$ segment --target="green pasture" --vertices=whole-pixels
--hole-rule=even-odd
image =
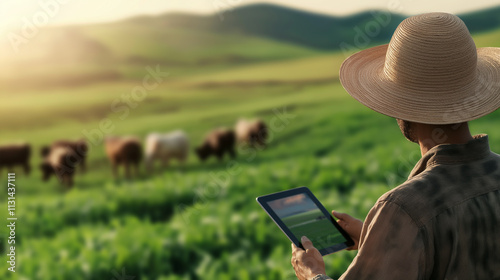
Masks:
[[[122,98],[129,96],[147,73],[142,63],[135,67],[126,63],[129,78],[81,85],[16,90],[0,89],[0,144],[26,140],[33,145],[32,172],[29,177],[17,170],[16,206],[18,221],[16,240],[17,273],[8,272],[6,258],[8,233],[5,226],[0,227],[0,279],[115,279],[124,273],[141,280],[207,279],[270,280],[295,278],[290,262],[291,253],[290,242],[255,201],[256,196],[307,185],[328,210],[338,210],[363,219],[379,196],[404,181],[421,154],[417,146],[405,140],[393,119],[373,112],[358,103],[344,91],[337,78],[339,66],[345,54],[298,50],[291,46],[288,54],[278,59],[212,66],[210,72],[159,61],[162,70],[171,73],[156,88],[149,90],[143,99],[132,100],[134,105],[128,105]],[[213,158],[203,164],[191,153],[185,167],[173,161],[168,169],[148,175],[142,166],[140,177],[131,180],[113,179],[101,140],[100,126],[104,119],[112,124],[106,131],[114,135],[136,135],[143,139],[149,133],[184,129],[189,136],[192,149],[200,144],[208,131],[221,126],[232,127],[240,117],[264,119],[270,128],[269,146],[262,150],[239,145],[237,159],[219,162]],[[76,175],[74,188],[66,190],[53,177],[49,183],[41,182],[39,149],[44,145],[61,138],[68,139],[86,138],[91,144],[87,173]],[[500,151],[500,135],[497,126],[500,116],[499,111],[471,123],[473,133],[488,133],[493,151]],[[339,278],[356,253],[344,251],[324,257],[328,274]],[[98,37],[119,55],[127,41],[106,40],[108,30],[87,30],[88,34]],[[477,35],[478,45],[500,46],[498,39],[499,31]],[[0,217],[5,222],[7,213],[5,190],[0,196]],[[270,45],[255,49],[255,56],[265,56]],[[6,171],[2,170],[0,180],[6,180]]]

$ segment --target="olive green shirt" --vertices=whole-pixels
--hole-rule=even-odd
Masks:
[[[465,145],[450,144],[438,145],[427,152],[416,165],[406,182],[382,196],[370,211],[364,223],[361,235],[358,254],[340,279],[346,280],[381,279],[385,280],[440,279],[454,280],[459,279],[500,279],[500,156],[490,151],[487,135],[479,135]]]

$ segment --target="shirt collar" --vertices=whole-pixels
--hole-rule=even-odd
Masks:
[[[421,173],[426,169],[437,164],[459,164],[484,158],[491,153],[489,145],[488,136],[485,134],[480,134],[473,137],[474,139],[464,144],[444,144],[438,145],[429,150],[418,162],[409,175],[408,180]]]

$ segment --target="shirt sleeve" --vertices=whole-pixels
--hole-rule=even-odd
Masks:
[[[424,279],[424,264],[425,248],[419,228],[407,213],[396,204],[392,202],[384,201],[379,201],[370,211],[364,223],[360,239],[359,250],[357,255],[345,273],[341,276],[339,280],[345,280],[382,279],[386,280],[397,279],[405,279],[409,280]]]

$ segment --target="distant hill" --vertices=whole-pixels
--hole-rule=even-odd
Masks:
[[[148,19],[152,22],[158,20],[170,27],[179,27],[197,30],[203,30],[220,33],[232,33],[256,36],[322,50],[337,50],[351,46],[362,48],[377,43],[388,42],[397,26],[407,16],[383,11],[369,11],[345,17],[336,17],[307,12],[275,5],[265,4],[255,4],[228,10],[222,13],[209,16],[198,16],[186,14],[171,13]],[[467,25],[472,33],[487,31],[500,27],[500,7],[459,15]],[[143,21],[149,20],[142,17]]]
[[[475,33],[487,31],[495,29],[500,27],[500,7],[496,7],[496,8],[478,11],[465,14],[458,15],[465,23],[468,27],[471,33]]]
[[[214,29],[220,32],[235,32],[268,38],[323,50],[340,50],[344,44],[353,45],[357,43],[359,49],[372,44],[388,40],[398,25],[405,17],[400,15],[375,11],[371,11],[345,17],[336,17],[316,14],[273,5],[260,4],[243,7],[225,13],[223,22],[217,15],[212,17]]]
[[[253,4],[206,16],[178,13],[169,13],[157,16],[142,16],[111,23],[62,27],[44,28],[34,39],[30,39],[24,56],[62,58],[65,62],[77,60],[87,60],[94,58],[101,60],[103,56],[117,55],[133,62],[158,59],[182,64],[194,59],[196,64],[201,65],[209,64],[213,61],[234,62],[253,60],[252,55],[248,55],[248,51],[242,50],[247,46],[254,48],[260,44],[267,45],[267,50],[278,46],[279,41],[291,56],[310,53],[304,49],[313,49],[321,51],[333,51],[351,47],[359,49],[380,43],[388,42],[398,24],[408,16],[382,11],[369,11],[343,17],[337,17],[308,12],[270,4]],[[500,7],[459,15],[467,25],[472,33],[482,32],[500,27]],[[222,51],[226,56],[217,57]]]
[[[178,13],[171,13],[155,16],[142,16],[111,23],[53,27],[40,29],[37,35],[20,45],[18,51],[8,44],[0,48],[0,59],[5,67],[0,68],[0,84],[33,87],[45,85],[76,85],[94,82],[120,79],[141,78],[144,74],[144,67],[159,64],[169,69],[173,77],[227,70],[235,66],[305,57],[338,50],[352,52],[374,45],[388,42],[396,27],[407,16],[380,11],[369,11],[345,17],[328,16],[269,4],[256,4],[241,7],[206,16]],[[500,27],[500,7],[461,15],[472,33],[482,32]]]
[[[343,42],[347,44],[355,44],[354,37],[360,32],[368,35],[367,44],[377,43],[389,39],[397,26],[406,16],[378,11],[370,11],[345,17],[337,17],[322,15],[270,4],[255,4],[224,11],[223,13],[206,16],[178,13],[170,13],[154,17],[140,17],[127,20],[125,22],[150,25],[161,25],[167,28],[176,28],[222,34],[236,34],[269,39],[320,50],[337,50],[341,48]],[[367,46],[363,44],[361,48]]]
[[[388,42],[396,28],[407,16],[388,12],[374,10],[343,17],[338,17],[308,12],[270,4],[253,4],[206,16],[178,13],[171,13],[150,17],[144,16],[125,20],[120,24],[128,24],[166,30],[183,30],[193,34],[201,32],[205,34],[234,35],[245,37],[261,38],[320,51],[356,51],[374,45]],[[500,7],[459,15],[467,25],[472,33],[477,33],[500,28]],[[210,46],[211,39],[201,43],[197,39],[192,39],[203,46]]]

